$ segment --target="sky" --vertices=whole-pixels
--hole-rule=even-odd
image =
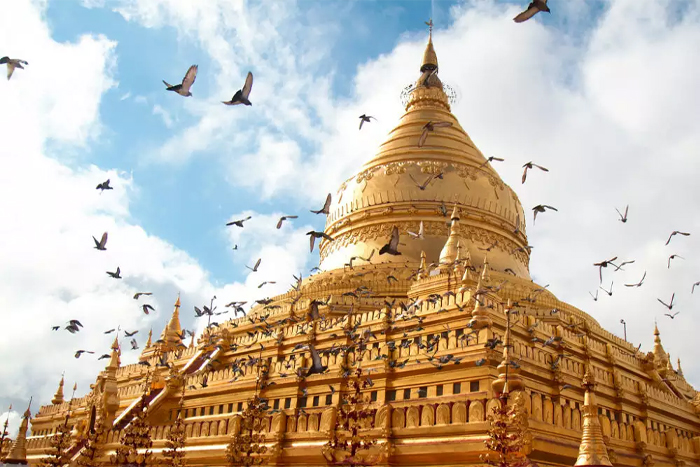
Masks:
[[[528,228],[532,278],[565,301],[591,314],[607,329],[622,336],[621,318],[626,321],[628,340],[651,351],[655,319],[672,360],[680,357],[690,384],[700,382],[700,363],[691,358],[700,323],[696,318],[700,294],[691,294],[692,283],[699,281],[700,219],[696,200],[700,198],[700,102],[698,44],[700,40],[700,0],[551,0],[552,12],[518,25],[511,20],[528,1],[358,0],[354,1],[16,0],[5,5],[0,24],[0,54],[30,62],[8,81],[0,78],[0,123],[4,136],[0,151],[0,310],[3,326],[0,346],[0,421],[9,415],[14,430],[30,395],[37,405],[48,403],[64,371],[69,389],[75,380],[81,397],[105,364],[96,357],[108,351],[113,335],[102,333],[111,328],[134,331],[141,346],[150,328],[159,336],[180,292],[182,327],[198,328],[192,310],[216,296],[219,306],[234,300],[252,300],[286,291],[294,275],[318,265],[318,252],[309,255],[307,230],[323,230],[325,218],[309,213],[372,156],[403,113],[399,92],[416,79],[428,33],[424,22],[432,17],[441,79],[458,92],[452,111],[484,155],[506,159],[494,167],[519,196],[526,212],[539,203],[557,207]],[[616,272],[604,270],[603,287],[614,284],[612,297],[600,290],[597,302],[590,298],[600,284],[594,263],[614,256],[635,262]],[[190,98],[166,92],[162,80],[178,83],[192,63],[200,67]],[[249,70],[255,75],[250,107],[221,105],[240,89]],[[530,160],[549,168],[520,183],[521,166]],[[78,318],[85,327],[75,335],[50,327]],[[92,238],[109,231],[107,251],[94,251]],[[357,131],[359,114],[375,115],[377,120]],[[668,301],[675,292],[673,320],[656,298]],[[122,363],[135,362],[140,352],[124,347]],[[275,230],[276,219],[287,213],[300,216]],[[692,233],[663,245],[673,229]],[[621,223],[615,210],[629,205],[629,221]],[[100,193],[94,186],[109,178],[114,189]],[[251,215],[243,229],[224,224]],[[104,273],[121,267],[123,280],[114,280]],[[137,290],[154,294],[137,301],[131,298]],[[147,316],[140,310],[144,302],[156,308]],[[626,288],[645,274],[643,287]],[[258,273],[246,269],[262,258]],[[76,349],[96,352],[74,358]],[[683,256],[666,267],[670,254]]]

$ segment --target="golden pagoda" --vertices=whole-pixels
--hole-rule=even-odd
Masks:
[[[523,209],[515,192],[505,184],[456,119],[438,74],[438,62],[431,33],[418,76],[400,120],[371,160],[338,188],[324,231],[335,240],[320,242],[321,272],[304,280],[298,288],[272,298],[272,303],[255,306],[245,318],[237,318],[210,329],[188,347],[182,343],[178,303],[159,340],[144,349],[139,364],[121,365],[118,341],[113,342],[111,359],[84,397],[72,400],[69,423],[76,428],[71,456],[78,457],[86,432],[103,422],[108,430],[105,457],[113,453],[139,405],[145,404],[156,458],[162,456],[169,430],[179,415],[185,426],[188,466],[226,466],[226,447],[241,430],[243,413],[254,396],[264,400],[271,409],[261,422],[265,448],[261,465],[313,467],[328,465],[322,450],[332,436],[342,394],[348,392],[347,369],[360,365],[373,382],[364,392],[374,416],[362,434],[376,440],[368,455],[379,466],[483,466],[488,413],[499,404],[499,391],[506,391],[520,410],[529,432],[522,454],[539,466],[601,465],[690,467],[700,465],[700,396],[670,364],[656,328],[653,351],[643,355],[629,343],[602,328],[592,316],[564,302],[531,280]],[[35,466],[45,454],[50,436],[69,411],[69,404],[57,397],[53,404],[40,407],[27,440],[27,460]],[[371,255],[388,242],[394,226],[400,230],[400,255]],[[319,353],[325,372],[309,374],[312,347]],[[421,147],[417,144],[429,122],[452,123],[429,131]],[[406,232],[417,232],[422,221],[425,239],[413,240]],[[371,259],[344,268],[351,256]],[[422,183],[432,177],[423,190],[412,179]],[[367,344],[354,346],[361,335]],[[309,312],[315,305],[321,318]]]

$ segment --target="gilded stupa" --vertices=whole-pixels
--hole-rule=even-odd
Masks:
[[[371,374],[373,385],[364,390],[374,415],[363,433],[377,443],[370,450],[373,466],[482,466],[489,415],[505,387],[526,422],[527,434],[522,454],[541,466],[601,465],[690,467],[700,465],[700,398],[679,369],[674,371],[656,328],[653,351],[646,354],[602,328],[596,320],[531,281],[523,210],[516,194],[500,178],[453,115],[438,73],[438,62],[431,35],[405,113],[374,157],[340,187],[324,228],[335,240],[321,242],[321,271],[292,290],[252,309],[247,318],[237,318],[210,329],[188,346],[182,342],[178,303],[159,340],[145,346],[139,364],[121,365],[119,341],[113,343],[110,361],[84,397],[63,401],[62,384],[52,404],[40,408],[26,440],[27,462],[36,466],[48,449],[49,439],[68,412],[75,439],[69,455],[75,460],[85,445],[86,435],[102,422],[108,431],[104,455],[113,453],[139,405],[145,404],[156,457],[163,451],[169,430],[179,415],[184,422],[187,441],[186,458],[189,466],[226,466],[226,446],[242,425],[242,415],[255,395],[266,400],[272,411],[262,419],[263,465],[327,466],[322,448],[330,439],[343,392],[349,389],[342,373],[355,364]],[[326,373],[300,377],[310,365],[309,344],[321,352]],[[396,225],[400,232],[400,255],[377,255]],[[364,349],[352,347],[348,332],[372,336]],[[429,132],[422,146],[418,145],[427,123],[450,122]],[[412,239],[406,232],[417,232],[423,222],[424,239]],[[309,312],[316,305],[320,319]],[[351,256],[362,258],[346,266]],[[428,343],[435,351],[425,354]]]

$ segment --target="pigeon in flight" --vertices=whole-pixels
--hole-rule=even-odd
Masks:
[[[435,128],[449,127],[452,126],[452,122],[434,122],[430,121],[424,125],[422,133],[419,139],[418,146],[419,148],[423,146],[427,138],[429,132],[433,132]]]
[[[386,254],[390,254],[395,256],[402,254],[396,249],[398,248],[400,235],[398,229],[395,225],[392,230],[390,241],[379,250],[379,255]]]
[[[7,79],[10,79],[16,67],[17,68],[24,69],[23,65],[28,65],[28,62],[20,59],[12,59],[6,56],[0,58],[0,64],[7,64]]]
[[[228,105],[234,105],[243,104],[249,106],[253,105],[249,100],[249,96],[252,88],[253,82],[253,74],[250,72],[248,72],[243,88],[237,91],[234,95],[230,101],[222,101],[223,104]]]
[[[114,272],[107,271],[106,274],[107,274],[111,277],[117,279],[122,279],[122,277],[120,274],[120,267],[117,267],[116,271]]]
[[[310,252],[313,252],[313,250],[315,243],[315,239],[318,238],[323,238],[329,241],[333,241],[334,239],[330,236],[323,232],[318,232],[313,230],[308,232],[307,231],[306,235],[310,235]]]
[[[320,210],[314,211],[316,210],[311,210],[309,211],[315,214],[320,214],[322,213],[327,215],[329,214],[329,210],[331,203],[332,197],[330,193],[327,196],[326,200],[322,209]]]
[[[198,69],[198,65],[192,65],[188,70],[181,84],[172,85],[163,80],[163,82],[166,86],[166,91],[173,91],[180,95],[184,97],[192,96],[190,89],[195,81]]]
[[[533,225],[534,225],[538,213],[543,213],[547,210],[545,209],[550,209],[555,211],[559,211],[557,209],[551,206],[547,205],[538,205],[532,208],[534,212]]]
[[[524,184],[526,180],[527,174],[528,169],[533,169],[531,168],[536,167],[543,171],[547,172],[550,171],[546,168],[542,166],[535,164],[531,161],[523,165],[524,171],[522,177],[522,184]]]
[[[95,247],[94,248],[99,250],[101,251],[105,251],[106,249],[106,245],[108,237],[108,233],[104,232],[102,236],[100,241],[98,241],[93,235],[93,239],[95,243]]]
[[[288,215],[286,216],[282,216],[279,220],[276,226],[277,230],[281,228],[284,221],[290,219],[295,219],[299,217],[295,215]]]
[[[225,225],[227,226],[231,226],[235,225],[235,226],[243,228],[244,227],[243,224],[244,222],[251,219],[251,216],[246,217],[246,218],[230,222]]]
[[[102,193],[105,190],[111,190],[114,188],[110,186],[110,179],[105,180],[107,181],[101,183],[97,185],[96,189],[101,190]]]
[[[668,245],[673,237],[678,234],[685,236],[689,236],[691,234],[689,233],[678,231],[673,231],[670,235],[665,245]]]
[[[142,296],[149,296],[153,294],[149,292],[143,293],[145,292],[137,292],[133,297],[133,299],[137,300]]]
[[[371,119],[378,120],[374,117],[372,116],[368,116],[365,114],[363,114],[359,117],[361,121],[360,122],[359,129],[361,130],[362,127],[365,122],[369,123]]]
[[[412,231],[407,231],[408,234],[412,237],[416,239],[423,240],[424,238],[424,226],[423,221],[421,221],[419,227],[418,233],[410,232]]]
[[[76,359],[80,358],[80,357],[83,353],[94,354],[94,352],[92,351],[83,350],[80,350],[76,351],[75,355],[74,355]]]
[[[550,9],[547,5],[547,0],[534,0],[529,4],[528,9],[523,12],[517,15],[514,19],[515,23],[521,23],[531,18],[536,14],[541,11],[551,13]]]
[[[246,269],[247,268],[254,272],[257,272],[258,268],[259,267],[261,262],[261,258],[259,258],[255,264],[253,268],[250,267],[246,265]]]
[[[617,212],[620,217],[620,219],[619,219],[622,223],[626,223],[628,219],[628,213],[629,205],[627,205],[625,209],[624,216],[621,212],[615,208]]]

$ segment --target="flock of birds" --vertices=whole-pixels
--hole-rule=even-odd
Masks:
[[[216,311],[215,296],[208,306],[194,307],[195,318],[208,317],[205,335],[209,336],[210,345],[221,347],[213,341],[214,329],[220,325],[211,318],[233,311],[235,316],[242,315],[254,326],[247,334],[256,338],[244,348],[249,348],[257,344],[262,352],[266,347],[258,341],[262,338],[280,337],[279,328],[294,324],[300,325],[299,334],[306,334],[311,323],[321,320],[321,327],[339,324],[319,315],[319,305],[335,309],[330,297],[324,300],[313,299],[306,312],[298,315],[293,312],[286,318],[271,322],[265,311],[281,307],[269,298],[257,300],[250,305],[262,305],[262,312],[249,316],[243,307],[248,302],[236,301],[228,303],[225,311]],[[303,380],[308,376],[327,372],[328,368],[322,364],[321,356],[352,352],[361,354],[368,351],[371,341],[378,338],[370,329],[358,330],[359,322],[353,323],[354,303],[339,320],[348,324],[342,328],[350,344],[334,345],[330,349],[318,350],[311,344],[300,344],[295,347],[277,376],[283,378],[293,374]],[[391,320],[390,330],[402,329],[404,338],[399,344],[391,343],[386,353],[379,354],[374,360],[385,360],[391,369],[401,369],[409,362],[408,358],[399,361],[391,358],[388,351],[411,345],[414,341],[410,334],[422,331],[423,318],[414,313],[422,303],[440,303],[455,292],[449,291],[443,294],[432,294],[426,298],[403,301],[384,301],[385,311]],[[427,362],[439,370],[449,363],[460,364],[461,359],[451,354],[435,357],[442,337],[439,333],[418,342],[422,358],[416,358],[416,363]],[[243,367],[256,366],[260,368],[259,390],[276,383],[267,381],[269,371],[261,357],[249,355],[229,363],[235,376],[233,382],[243,373]],[[180,83],[173,85],[163,80],[167,90],[184,97],[192,96],[191,89],[196,80],[198,65],[191,65]],[[225,105],[252,105],[250,99],[254,75],[249,71],[244,84]],[[539,12],[551,12],[545,0],[535,0],[530,3],[527,9],[513,19],[518,23],[526,21]],[[393,227],[389,240],[379,251],[379,255],[400,255],[400,234],[397,227]],[[451,127],[452,122],[430,121],[424,125],[417,143],[418,148],[424,147],[430,134],[441,128]],[[6,64],[8,81],[16,69],[23,69],[28,63],[24,60],[1,57],[0,64]],[[618,257],[593,264],[598,268],[601,285],[603,277],[602,269],[611,266],[617,271],[635,260],[616,263]],[[421,191],[444,177],[442,173],[430,175],[421,183],[409,175],[414,185]],[[71,319],[65,326],[59,325],[51,327],[55,332],[63,328],[74,335],[84,327],[78,319]],[[311,357],[310,366],[293,370],[298,352],[308,350]],[[333,238],[322,231],[308,231],[311,253],[318,238],[332,243]],[[356,290],[344,293],[343,297],[368,298],[374,294],[367,286],[360,286]],[[545,340],[533,337],[533,341],[559,349],[565,345],[560,337],[553,336]],[[524,164],[521,183],[525,184],[529,170],[550,171],[545,167],[531,161]],[[295,283],[290,287],[298,293],[290,301],[292,308],[300,300],[302,277],[293,275]],[[102,252],[107,250],[108,233],[104,232],[99,240],[93,236],[95,250]],[[555,207],[543,204],[532,207],[534,224],[538,215],[550,210],[557,211]],[[315,214],[328,214],[333,199],[329,192],[321,209],[309,211]],[[374,252],[367,257],[352,256],[344,269],[353,269],[353,261],[364,261],[370,265]],[[476,340],[476,331],[461,334],[458,338],[462,346],[469,345],[471,339]],[[438,69],[434,68],[425,71],[418,82],[430,87],[430,78]],[[475,292],[477,301],[480,294],[497,291],[504,285],[505,281],[497,286],[489,285]],[[140,331],[125,331],[124,338],[130,338],[131,349],[136,350],[140,347],[133,336]],[[227,227],[244,228],[244,224],[251,216],[225,223]],[[413,240],[425,239],[422,221],[418,232],[407,232]],[[98,184],[96,188],[101,193],[113,189],[109,179]],[[360,118],[359,129],[377,118],[363,113]],[[285,221],[297,219],[298,215],[284,215],[277,221],[276,228],[280,229]],[[504,342],[494,337],[483,345],[493,350]],[[118,280],[124,278],[118,265],[115,271],[105,271],[109,277]],[[545,287],[524,298],[520,301],[533,303]],[[156,310],[151,304],[143,303],[139,306],[145,315]],[[622,223],[627,223],[629,209],[628,205],[622,213],[616,209]],[[207,363],[207,367],[220,369],[223,363],[215,358]],[[657,300],[671,312],[674,305],[675,292],[668,303]],[[262,258],[258,258],[253,267],[245,266],[254,273],[258,272]],[[137,292],[132,298],[137,301],[144,296],[151,296],[152,292]],[[551,365],[554,372],[560,360],[569,356],[561,353]],[[75,352],[75,358],[96,352],[82,349]],[[689,232],[673,231],[665,245],[676,235],[689,236]],[[194,335],[193,331],[183,330],[180,336],[181,340]],[[503,162],[503,158],[489,157],[482,166],[492,162]],[[646,271],[640,281],[625,287],[641,287],[646,277]],[[445,218],[449,214],[444,202],[440,210]],[[668,259],[668,269],[673,260],[682,256],[671,254]],[[397,316],[387,312],[397,306],[401,311]],[[343,376],[347,377],[353,371],[349,368],[342,368]],[[527,330],[532,334],[540,321],[536,321]],[[163,355],[158,366],[170,366]],[[582,323],[574,323],[566,326],[575,331]],[[598,287],[612,297],[612,283],[609,289]],[[399,280],[391,273],[387,279],[389,283]],[[257,288],[277,282],[264,280]],[[105,334],[121,331],[121,327],[107,330]],[[202,378],[201,387],[207,387],[207,375]],[[236,351],[239,346],[233,343],[228,350]],[[467,307],[456,304],[459,311],[465,311]],[[665,314],[673,320],[677,312]],[[510,366],[519,367],[518,361],[511,361]],[[530,251],[533,247],[529,245],[519,249]],[[700,283],[696,282],[692,285],[691,294]],[[102,354],[99,359],[109,358],[110,354]],[[419,268],[411,277],[425,271]],[[476,365],[483,365],[487,359],[481,359]],[[598,300],[598,290],[592,298]],[[301,391],[304,395],[307,391],[302,385]],[[316,266],[311,272],[321,270]],[[181,342],[177,347],[186,348]],[[150,366],[148,361],[139,363]],[[437,266],[431,263],[427,269]],[[447,310],[441,307],[438,313]],[[233,327],[238,325],[231,320]],[[432,20],[428,24],[432,28]]]

